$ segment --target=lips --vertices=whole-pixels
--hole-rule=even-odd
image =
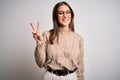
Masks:
[[[69,19],[62,19],[62,21],[66,23],[67,22],[69,22]]]

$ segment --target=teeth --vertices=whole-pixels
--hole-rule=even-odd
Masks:
[[[69,20],[65,19],[62,21],[66,22]]]

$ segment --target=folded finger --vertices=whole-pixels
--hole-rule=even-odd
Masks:
[[[33,35],[37,35],[37,33],[36,32],[32,32]]]

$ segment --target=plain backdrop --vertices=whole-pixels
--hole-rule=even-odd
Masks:
[[[34,57],[35,42],[32,36],[32,30],[30,24],[28,24],[32,22],[35,26],[37,23],[37,21],[40,21],[40,29],[41,33],[52,28],[52,12],[54,5],[60,1],[62,0],[0,0],[0,80],[43,80],[41,79],[45,71],[44,67],[40,69],[37,65],[36,65]],[[74,18],[75,27],[75,31],[81,35],[82,35],[84,39],[85,53],[84,59],[85,61],[85,80],[120,80],[120,48],[120,0],[64,0],[69,3],[73,10],[75,14],[75,20]]]

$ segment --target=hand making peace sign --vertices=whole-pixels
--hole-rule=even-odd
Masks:
[[[40,32],[39,33],[40,27],[40,23],[38,21],[37,26],[37,30],[31,22],[30,24],[33,30],[32,35],[33,33],[33,38],[37,41],[35,42],[39,42],[41,45],[43,42],[43,38]]]

